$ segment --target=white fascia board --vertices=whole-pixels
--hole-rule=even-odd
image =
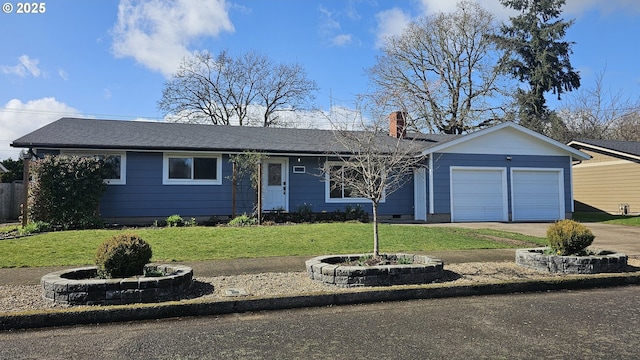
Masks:
[[[637,160],[640,160],[640,156],[635,155],[620,151],[615,150],[608,148],[594,145],[574,140],[569,143],[568,146],[574,145],[578,145],[582,147],[588,148],[594,150],[601,151],[609,154],[621,156]]]

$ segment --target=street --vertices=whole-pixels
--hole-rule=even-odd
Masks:
[[[638,357],[640,350],[638,335],[640,328],[640,286],[605,289],[426,300],[226,315],[217,317],[185,318],[140,322],[5,332],[0,332],[0,359],[41,359],[45,358],[90,359],[341,359],[375,358],[406,359],[448,358],[456,359],[503,358],[533,359],[550,358],[608,358],[629,359]]]

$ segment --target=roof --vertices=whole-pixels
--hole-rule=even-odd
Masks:
[[[7,170],[5,166],[4,167],[2,163],[0,163],[0,173],[4,173],[8,172],[8,168]]]
[[[567,145],[577,148],[587,148],[617,155],[627,156],[636,159],[640,159],[640,142],[634,141],[597,140],[590,139],[581,139],[572,141]]]
[[[333,130],[237,126],[193,124],[178,123],[88,119],[76,118],[63,118],[54,122],[13,141],[11,146],[26,148],[103,149],[175,151],[218,151],[241,152],[247,150],[275,153],[300,153],[327,154],[345,152],[346,148],[338,142]],[[394,145],[397,140],[381,132],[380,139]]]
[[[241,152],[246,150],[278,154],[325,154],[348,153],[350,149],[339,143],[334,130],[236,126],[134,121],[73,118],[62,118],[13,141],[11,146],[24,148],[65,149],[103,149],[165,151],[210,151]],[[385,133],[380,132],[376,142],[382,152],[395,147],[397,140],[409,150],[429,154],[437,152],[447,152],[448,148],[469,140],[507,128],[536,139],[552,148],[557,148],[577,159],[588,159],[589,156],[571,147],[510,122],[506,122],[468,134],[458,135],[409,133],[405,140],[398,140]],[[370,133],[360,131],[350,131],[349,136],[364,136]]]

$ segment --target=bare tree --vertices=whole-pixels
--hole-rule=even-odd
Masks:
[[[456,134],[466,132],[491,123],[504,116],[504,108],[495,98],[504,88],[501,84],[502,79],[494,67],[500,56],[489,36],[497,31],[494,16],[476,3],[468,1],[459,1],[455,13],[441,13],[423,18],[410,24],[401,35],[388,38],[376,63],[370,70],[370,77],[377,88],[388,94],[394,94],[394,101],[400,100],[414,118],[415,126],[433,132],[440,132]]]
[[[269,126],[278,124],[278,111],[290,111],[305,105],[313,100],[313,94],[318,88],[315,82],[308,79],[305,71],[300,64],[276,64],[263,54],[251,51],[237,57],[230,56],[226,50],[214,57],[208,52],[197,53],[183,60],[177,72],[166,83],[158,106],[165,116],[180,121],[221,125],[254,125]]]
[[[640,99],[634,99],[624,96],[622,92],[613,92],[605,86],[605,70],[597,74],[593,87],[580,88],[570,100],[565,101],[559,114],[562,118],[567,130],[569,139],[564,140],[580,138],[616,140],[631,140],[638,139],[637,131],[628,131],[637,129],[640,113]]]
[[[325,162],[323,172],[330,183],[331,196],[337,196],[343,198],[364,198],[371,201],[373,213],[373,236],[374,242],[373,251],[374,257],[379,257],[378,209],[381,202],[403,186],[407,182],[411,179],[412,172],[417,168],[425,166],[424,161],[426,157],[421,154],[422,147],[418,140],[413,140],[405,137],[405,125],[408,119],[405,112],[396,112],[391,115],[399,132],[397,137],[390,136],[388,132],[389,127],[388,117],[377,112],[372,114],[368,123],[361,115],[359,125],[363,130],[356,131],[338,127],[334,129],[336,140],[345,150],[331,155],[334,160]]]

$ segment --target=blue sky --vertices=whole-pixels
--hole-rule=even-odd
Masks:
[[[350,108],[357,94],[368,92],[365,69],[373,65],[382,37],[398,34],[409,21],[433,12],[451,10],[456,6],[453,0],[328,0],[320,1],[280,0],[151,0],[143,1],[121,0],[44,0],[45,13],[17,14],[18,2],[8,1],[14,7],[10,13],[0,12],[0,32],[3,36],[0,65],[0,159],[17,156],[20,151],[7,146],[11,141],[63,116],[76,116],[130,120],[143,119],[162,120],[162,113],[156,108],[164,83],[176,68],[181,58],[195,51],[207,50],[215,54],[224,49],[236,54],[256,49],[277,62],[302,64],[311,79],[316,81],[320,89],[316,97],[316,106],[328,112],[331,105]],[[576,19],[565,39],[575,42],[571,64],[581,72],[583,88],[593,85],[597,73],[605,70],[605,84],[613,90],[635,98],[640,96],[640,68],[637,64],[637,38],[640,33],[640,2],[636,0],[568,0],[563,17]],[[479,0],[481,4],[503,21],[510,15],[496,0]]]

